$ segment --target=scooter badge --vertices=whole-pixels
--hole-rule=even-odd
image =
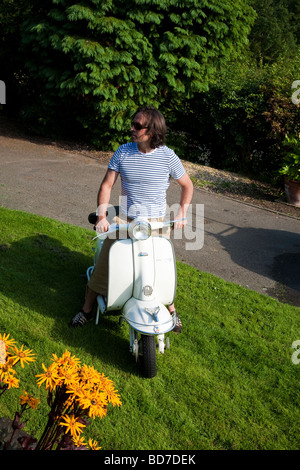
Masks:
[[[149,285],[145,285],[147,286],[144,286],[142,290],[143,290],[144,295],[149,296],[152,294],[153,290],[153,288]]]

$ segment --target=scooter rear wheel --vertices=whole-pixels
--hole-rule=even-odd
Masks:
[[[142,351],[140,358],[140,362],[141,368],[143,375],[147,378],[153,378],[156,374],[156,349],[155,336],[141,335]]]

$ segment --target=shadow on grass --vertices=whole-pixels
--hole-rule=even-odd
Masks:
[[[49,330],[45,321],[45,334],[53,335],[68,346],[79,347],[108,364],[113,365],[122,370],[133,373],[139,373],[129,352],[129,340],[124,335],[124,327],[120,327],[118,322],[119,316],[117,312],[113,315],[102,316],[98,326],[91,322],[83,327],[73,328],[69,327],[69,322],[82,305],[85,293],[86,280],[85,276],[86,270],[92,263],[92,257],[87,256],[82,253],[71,250],[56,239],[43,234],[38,234],[22,239],[9,245],[0,243],[0,261],[2,274],[0,278],[0,291],[15,303],[41,315],[45,318],[49,317]],[[18,309],[16,306],[16,321],[20,321]]]

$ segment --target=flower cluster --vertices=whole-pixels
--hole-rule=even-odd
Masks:
[[[24,409],[29,408],[33,409],[33,410],[37,409],[38,405],[40,402],[40,400],[36,399],[33,396],[29,395],[24,389],[24,395],[21,395],[20,398],[20,402],[22,409],[24,406]]]
[[[16,345],[16,341],[11,338],[9,334],[0,334],[0,393],[1,395],[7,390],[11,388],[19,388],[19,379],[16,377],[17,373],[15,367],[18,363],[23,367],[30,362],[35,361],[35,356],[30,349],[25,349],[23,344],[19,349]]]
[[[34,444],[35,450],[68,449],[78,448],[96,450],[101,449],[96,441],[89,439],[86,444],[81,433],[89,423],[88,418],[103,418],[107,413],[108,405],[121,406],[121,400],[113,382],[91,366],[81,365],[79,359],[72,355],[68,350],[60,357],[53,353],[53,360],[49,367],[42,364],[43,372],[37,375],[37,383],[40,388],[43,384],[48,392],[48,404],[50,408],[47,424],[41,437],[38,441],[30,436],[23,438],[21,444],[24,449],[33,449],[32,445]],[[27,364],[35,360],[35,356],[31,350],[17,347],[15,340],[10,338],[8,334],[0,334],[0,395],[11,388],[20,386],[15,367],[19,362],[22,368]],[[12,422],[12,434],[4,448],[9,449],[17,429],[22,429],[27,421],[21,422],[24,412],[30,408],[35,410],[40,402],[24,390],[24,394],[20,396],[21,412],[17,411]]]
[[[112,381],[90,366],[84,365],[80,366],[80,361],[67,350],[61,357],[57,357],[54,353],[52,363],[47,369],[43,363],[42,365],[44,372],[37,376],[39,386],[44,384],[48,393],[48,403],[51,408],[49,415],[49,419],[45,430],[37,446],[38,449],[51,449],[56,443],[58,449],[63,448],[72,448],[74,445],[78,447],[86,446],[81,435],[88,422],[88,418],[103,418],[107,412],[107,408],[110,403],[114,406],[120,406],[121,402],[120,397]],[[90,440],[89,443],[90,448],[95,449],[99,448],[96,442]]]

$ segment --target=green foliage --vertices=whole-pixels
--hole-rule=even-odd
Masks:
[[[280,174],[285,175],[287,179],[300,182],[300,141],[299,136],[286,136],[285,141],[284,139],[283,145],[285,152],[283,160],[283,165],[280,170]]]
[[[216,167],[244,173],[266,180],[278,179],[279,169],[282,165],[282,156],[284,152],[283,144],[286,134],[300,133],[300,109],[292,100],[292,84],[298,76],[300,65],[300,54],[290,58],[283,58],[275,63],[259,67],[250,62],[232,64],[215,79],[208,92],[199,94],[188,104],[179,117],[174,129],[179,130],[176,126],[179,122],[180,130],[185,132],[184,137],[189,144],[181,149],[191,160],[201,162],[203,150],[209,151],[209,158],[207,163]]]
[[[6,83],[7,87],[7,102],[8,106],[5,107],[7,114],[14,114],[16,109],[21,109],[23,101],[22,96],[22,91],[25,90],[25,96],[28,95],[26,88],[27,77],[22,72],[22,57],[19,53],[20,37],[20,24],[27,16],[31,11],[34,0],[0,0],[0,58],[1,68],[0,79]]]
[[[222,66],[238,56],[245,46],[255,13],[245,0],[225,1],[184,0],[179,3],[174,0],[129,0],[125,2],[106,0],[87,0],[76,3],[70,0],[48,0],[21,21],[21,45],[22,59],[32,87],[31,100],[23,110],[24,118],[35,119],[39,127],[49,130],[49,126],[68,124],[71,129],[78,120],[81,128],[85,129],[84,134],[100,145],[108,145],[128,138],[128,128],[132,114],[138,106],[148,104],[160,107],[166,106],[170,109],[180,108],[183,100],[192,98],[194,94],[207,89],[212,78]]]
[[[255,60],[261,63],[272,63],[284,55],[290,57],[297,52],[297,47],[299,44],[299,31],[300,11],[299,2],[294,0],[251,0],[251,4],[257,13],[257,16],[249,37],[251,52]]]

